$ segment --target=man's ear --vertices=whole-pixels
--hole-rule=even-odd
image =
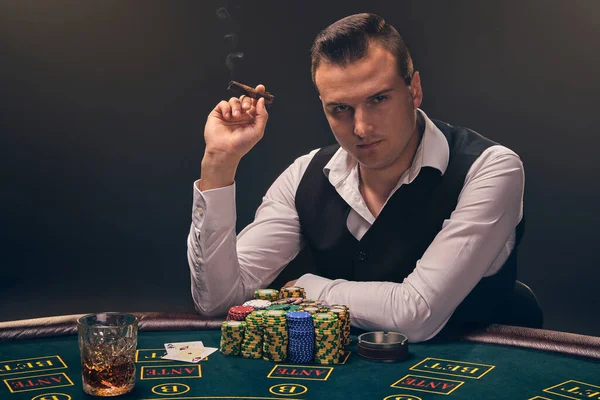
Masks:
[[[411,93],[413,104],[414,109],[419,108],[422,103],[423,97],[422,87],[421,84],[420,75],[418,71],[414,71],[413,75],[409,89]]]

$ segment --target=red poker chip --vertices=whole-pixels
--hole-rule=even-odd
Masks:
[[[230,308],[229,312],[238,313],[246,313],[246,314],[251,312],[254,311],[254,308],[250,306],[234,306]]]
[[[235,306],[231,307],[228,313],[226,320],[229,320],[244,321],[248,314],[249,315],[253,310],[254,312],[254,308],[249,306]]]

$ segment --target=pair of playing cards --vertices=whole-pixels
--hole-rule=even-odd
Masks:
[[[165,343],[164,346],[168,354],[160,358],[164,359],[195,363],[196,363],[207,357],[209,355],[218,350],[218,348],[204,347],[203,342],[199,341],[193,342]]]

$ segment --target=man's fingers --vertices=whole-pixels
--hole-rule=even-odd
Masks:
[[[254,117],[258,114],[263,114],[263,118],[266,113],[266,109],[264,107],[264,97],[260,106],[259,104],[259,100],[254,99],[245,95],[238,97],[232,97],[227,101],[222,101],[215,107],[215,111],[219,112],[225,120],[236,119],[241,118],[244,114],[248,114],[252,117]],[[265,86],[261,84],[254,88],[259,92],[265,93]]]
[[[233,117],[236,118],[240,117],[242,114],[242,108],[240,99],[236,97],[232,97],[229,101],[229,105],[231,106],[231,112]]]
[[[284,287],[291,287],[295,285],[298,279],[296,279],[291,281],[290,281],[286,283]]]
[[[215,110],[223,116],[223,118],[228,119],[231,117],[231,108],[230,104],[226,101],[222,100],[224,101],[219,102],[215,108]]]
[[[243,95],[240,98],[241,103],[242,105],[242,109],[246,111],[251,109],[254,104],[255,104],[255,100],[247,96]]]
[[[255,110],[256,105],[257,107],[257,100],[245,95],[241,95],[239,99],[240,103],[240,113],[245,111],[250,113],[254,116]],[[256,86],[255,90],[259,92],[263,93],[267,90],[264,85],[260,84],[260,85]],[[233,97],[230,101],[234,99]]]

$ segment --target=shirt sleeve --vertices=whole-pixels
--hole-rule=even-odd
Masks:
[[[305,287],[308,297],[321,299],[330,304],[345,304],[350,307],[353,325],[368,330],[391,330],[403,332],[411,342],[425,341],[433,337],[445,326],[455,309],[483,277],[490,274],[499,255],[506,250],[507,243],[512,243],[516,226],[522,217],[522,206],[524,187],[524,174],[522,162],[516,154],[503,146],[493,146],[485,151],[470,168],[455,209],[418,262],[414,270],[402,283],[384,282],[355,282],[343,280],[331,280],[308,274],[298,280],[297,285]]]
[[[200,192],[197,180],[194,185],[192,220],[187,243],[188,264],[190,268],[192,297],[197,311],[204,316],[225,315],[231,306],[241,304],[252,297],[255,290],[269,285],[281,271],[302,249],[303,244],[299,220],[295,207],[295,196],[297,188],[306,169],[317,150],[299,158],[279,176],[264,196],[253,221],[236,236],[235,231],[236,216],[235,197],[235,184],[227,187]]]

